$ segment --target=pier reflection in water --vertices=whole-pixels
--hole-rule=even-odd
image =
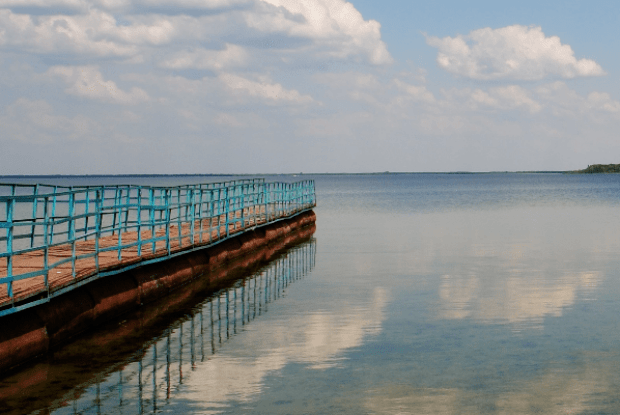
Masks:
[[[232,286],[222,289],[192,308],[190,312],[167,327],[160,335],[143,344],[141,348],[123,362],[111,362],[111,366],[97,374],[84,384],[78,385],[59,399],[54,399],[47,409],[54,414],[115,413],[155,413],[165,411],[171,397],[192,375],[197,366],[209,359],[230,339],[242,331],[255,320],[268,311],[269,305],[280,298],[288,286],[306,276],[315,265],[316,240],[312,239],[291,249],[250,276],[235,282]]]

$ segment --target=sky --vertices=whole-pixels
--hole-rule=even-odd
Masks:
[[[498,1],[305,0],[0,0],[0,175],[47,174],[248,174],[269,173],[495,171],[574,170],[598,163],[620,163],[620,3],[613,1]]]

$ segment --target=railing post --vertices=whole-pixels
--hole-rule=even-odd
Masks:
[[[286,218],[289,214],[290,202],[290,186],[292,186],[288,183],[283,183],[284,204],[284,215]]]
[[[151,239],[153,239],[152,246],[152,254],[154,255],[156,251],[156,241],[153,240],[156,238],[155,223],[155,206],[154,189],[149,187],[149,219],[151,230]]]
[[[96,214],[95,219],[95,264],[96,272],[99,273],[99,245],[101,236],[102,220],[102,212],[103,200],[105,193],[105,189],[102,188],[102,190],[96,190],[95,211]]]
[[[167,255],[169,256],[171,252],[170,233],[170,226],[171,214],[170,199],[172,190],[164,189],[165,197],[165,209],[166,215],[165,213],[166,244]],[[170,196],[168,195],[170,191]]]
[[[248,223],[253,223],[254,227],[255,226],[257,225],[256,220],[257,198],[257,191],[256,186],[253,182],[248,188],[250,193],[249,198],[249,203],[251,207],[252,211],[252,213],[248,220]],[[250,213],[249,209],[251,208],[249,206],[248,208],[248,214]]]
[[[188,189],[189,194],[188,195],[190,206],[189,206],[191,218],[190,227],[191,245],[193,246],[195,243],[195,234],[194,230],[195,226],[195,194],[193,189]]]
[[[239,198],[238,194],[239,192],[239,188],[236,184],[233,188],[233,191],[231,196],[230,199],[229,209],[231,217],[232,227],[232,231],[234,232],[236,230],[237,220],[236,214],[238,210]]]
[[[7,284],[7,289],[9,298],[13,301],[13,269],[13,233],[14,233],[13,229],[14,225],[13,224],[15,204],[15,199],[8,199],[6,208],[7,214],[7,243],[6,241],[7,249],[7,276],[9,280]],[[14,195],[14,188],[12,192]]]
[[[137,253],[138,257],[141,257],[142,246],[141,227],[141,206],[142,200],[141,196],[142,190],[141,185],[137,190],[137,244],[138,242],[137,249]]]
[[[260,218],[260,213],[262,209],[262,203],[261,196],[262,194],[260,186],[256,184],[253,185],[254,193],[254,204],[253,202],[254,208],[254,226],[258,225],[258,222]]]
[[[125,209],[125,227],[124,231],[127,232],[128,223],[129,219],[129,213],[131,201],[131,188],[128,184],[127,189],[126,203],[127,205]]]
[[[286,183],[284,184],[285,198],[285,216],[287,217],[291,214],[290,209],[291,211],[291,204],[292,206],[291,200],[292,190],[291,192],[292,184]]]
[[[35,232],[36,228],[37,212],[37,197],[39,186],[39,184],[36,184],[34,188],[33,195],[33,199],[32,216],[33,224],[31,230],[31,236],[30,247],[34,247]]]
[[[68,232],[69,242],[71,243],[72,261],[71,259],[72,269],[72,279],[76,279],[76,255],[75,232],[75,218],[74,220],[75,212],[75,194],[72,190],[69,196],[69,227]]]
[[[44,261],[44,283],[46,291],[49,297],[50,290],[49,287],[49,234],[48,236],[49,228],[49,208],[48,206],[49,202],[49,198],[45,196],[44,201],[44,227],[43,231]]]
[[[304,181],[302,184],[301,188],[300,199],[301,208],[304,209],[308,207],[307,201],[308,191],[308,181]]]
[[[160,189],[159,198],[160,196],[160,206],[163,208],[167,205],[167,202],[165,202],[166,193],[166,189]],[[163,209],[158,212],[160,213],[159,217],[160,224],[165,217],[166,213],[165,214],[165,209]]]
[[[264,183],[262,184],[263,190],[263,201],[265,213],[265,223],[269,223],[268,203],[268,189],[269,183]]]
[[[217,189],[217,195],[215,200],[214,198],[214,214],[217,218],[216,222],[217,228],[217,239],[219,240],[221,237],[221,216],[223,209],[223,203],[222,196],[223,192],[221,188]]]
[[[188,217],[190,214],[190,207],[192,190],[191,187],[187,186],[186,187],[186,195],[185,214],[185,221],[188,221],[189,218]]]
[[[179,186],[177,189],[177,213],[178,235],[178,240],[179,248],[183,247],[182,246],[182,222],[181,215],[182,217],[181,208],[181,189]]]
[[[226,236],[228,239],[229,233],[229,222],[230,202],[229,191],[229,187],[225,187],[225,223],[226,229],[225,227],[226,232]]]
[[[116,189],[115,187],[114,201],[113,212],[112,231],[112,235],[114,235],[116,230],[115,228],[116,226],[116,222],[118,207],[118,200],[120,199],[119,192],[121,191],[119,187],[117,187]],[[119,219],[119,223],[120,225],[120,221]],[[120,233],[120,228],[119,231]]]
[[[51,212],[52,218],[52,223],[50,229],[50,239],[48,243],[53,244],[54,229],[54,225],[56,213],[56,205],[57,199],[56,194],[57,190],[57,186],[54,186],[53,194],[54,194],[52,201],[52,214]]]
[[[117,247],[118,249],[117,256],[119,263],[122,259],[122,232],[123,228],[122,221],[122,193],[122,188],[119,187],[118,190],[119,194],[118,199],[118,205],[115,198],[115,218],[118,210],[118,243]]]
[[[209,194],[210,195],[209,206],[209,242],[213,241],[212,230],[213,220],[215,207],[214,192],[214,190],[211,190]]]
[[[281,182],[279,184],[280,193],[279,191],[280,199],[280,211],[279,218],[280,218],[285,215],[285,184]]]
[[[283,216],[284,204],[284,192],[283,183],[279,181],[278,186],[278,202],[279,200],[278,207],[278,219],[282,217]]]
[[[203,244],[203,208],[202,210],[203,204],[203,197],[204,191],[201,184],[199,190],[200,194],[199,199],[198,206],[198,210],[199,232],[199,243]]]
[[[288,216],[292,215],[294,211],[295,189],[295,184],[293,183],[287,183],[286,185],[287,201],[287,216]]]
[[[279,184],[276,182],[272,182],[274,183],[270,183],[271,190],[270,199],[271,197],[271,202],[270,206],[272,209],[271,216],[272,220],[276,220],[279,213],[278,201],[279,197]]]
[[[90,187],[89,189],[88,187],[86,191],[85,206],[85,210],[84,215],[85,213],[85,218],[84,235],[88,234],[89,211],[89,209]]]
[[[248,192],[249,192],[249,187],[247,193],[246,190],[246,185],[241,185],[241,194],[240,198],[241,204],[240,208],[241,210],[241,227],[242,231],[246,227],[245,222],[245,214],[244,210],[245,206],[245,198]]]

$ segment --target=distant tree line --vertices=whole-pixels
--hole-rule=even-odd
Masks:
[[[590,165],[585,169],[576,171],[578,173],[620,173],[620,164],[593,164],[595,165]]]

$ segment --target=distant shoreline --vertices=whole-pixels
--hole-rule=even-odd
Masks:
[[[383,171],[385,172],[364,172],[350,173],[346,172],[326,173],[304,173],[300,172],[294,173],[244,173],[240,174],[208,173],[168,174],[48,174],[18,175],[0,175],[0,178],[18,179],[21,178],[77,178],[130,177],[146,178],[151,177],[224,177],[271,176],[320,176],[353,175],[393,175],[416,174],[594,174],[601,173],[605,174],[614,173],[620,173],[620,164],[596,164],[590,165],[585,169],[579,170],[547,170],[525,171],[465,171],[427,172],[421,171],[399,172]]]
[[[616,173],[620,173],[620,164],[593,164],[595,165],[590,165],[585,169],[572,172],[570,173],[583,174],[596,174],[600,173],[605,174]]]
[[[580,172],[578,171],[461,171],[449,172],[451,171],[439,172],[410,171],[412,172],[360,172],[350,173],[346,172],[326,173],[276,173],[220,174],[205,173],[185,174],[57,174],[9,175],[0,175],[0,179],[39,178],[95,178],[116,177],[120,178],[127,177],[143,178],[156,177],[252,177],[275,176],[308,176],[369,175],[391,175],[424,174],[428,175],[439,174],[450,174],[452,175],[465,174],[562,174]]]

